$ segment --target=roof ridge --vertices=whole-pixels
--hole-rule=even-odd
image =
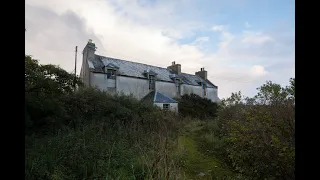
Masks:
[[[143,63],[132,61],[120,59],[116,58],[110,57],[99,55],[96,54],[96,56],[99,56],[105,58],[109,58],[117,60],[129,62],[134,63],[145,65],[155,67],[164,69],[169,70],[167,68],[159,67],[160,66],[155,66]],[[200,77],[194,74],[192,74],[181,72],[181,74],[185,74]]]
[[[108,58],[117,60],[129,62],[134,63],[140,64],[148,66],[157,67],[155,68],[160,68],[168,70],[167,68],[156,66],[151,65],[143,63],[132,61],[120,59],[116,58],[110,57],[99,55],[96,54],[96,56],[99,56],[103,58]]]

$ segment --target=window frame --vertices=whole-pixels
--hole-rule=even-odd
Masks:
[[[108,68],[106,69],[107,79],[115,79],[116,74],[117,70],[110,68]]]
[[[169,110],[170,108],[170,104],[168,103],[163,103],[163,107],[162,105],[163,110]],[[165,107],[166,105],[166,109]]]

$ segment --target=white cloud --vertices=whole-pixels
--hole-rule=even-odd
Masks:
[[[213,31],[217,31],[221,33],[221,42],[219,43],[219,47],[222,48],[226,48],[230,42],[234,39],[234,36],[230,33],[228,31],[226,26],[224,25],[214,25],[212,28]]]
[[[209,41],[211,39],[208,37],[198,37],[189,45],[194,45],[198,47],[199,48],[201,48],[203,44]]]
[[[248,28],[252,27],[252,25],[247,22],[245,22],[245,27]]]
[[[243,34],[242,43],[255,44],[263,44],[269,42],[274,41],[274,39],[268,35],[261,32],[244,31]]]
[[[258,44],[262,44],[270,41],[274,41],[273,40],[271,37],[267,36],[256,35],[254,36],[248,36],[243,38],[242,41],[243,43]]]
[[[212,28],[213,31],[223,31],[225,28],[225,26],[223,25],[214,25]]]
[[[266,62],[270,62],[269,66],[287,57],[278,55],[276,49],[283,50],[283,47],[275,43],[281,38],[273,38],[277,35],[251,33],[235,34],[230,33],[225,25],[215,25],[210,30],[220,33],[219,49],[211,53],[204,53],[201,47],[203,43],[210,44],[212,39],[207,36],[200,36],[189,44],[180,44],[178,39],[191,37],[197,30],[206,29],[201,22],[186,20],[175,12],[181,1],[188,2],[183,0],[173,1],[163,1],[152,4],[138,0],[113,0],[107,1],[93,0],[89,1],[85,0],[57,0],[53,1],[47,0],[26,0],[26,53],[32,55],[42,63],[50,63],[59,65],[68,71],[72,71],[74,67],[74,48],[78,45],[78,63],[77,70],[80,71],[82,56],[81,52],[88,39],[93,39],[97,46],[97,54],[150,64],[157,66],[166,67],[173,61],[182,64],[182,71],[193,74],[202,67],[206,68],[210,80],[219,87],[219,98],[229,96],[231,92],[241,90],[245,93],[250,93],[268,78],[275,78],[279,80],[278,75],[265,70]],[[272,42],[278,46],[264,46],[263,42]],[[263,39],[263,36],[270,37],[273,41]],[[292,74],[290,71],[286,76],[280,77],[285,79]],[[276,56],[271,58],[274,61],[268,59],[271,55]]]
[[[264,68],[264,66],[258,65],[254,65],[251,69],[251,73],[254,75],[258,76],[265,75],[267,73]]]

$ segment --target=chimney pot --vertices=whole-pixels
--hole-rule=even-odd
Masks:
[[[176,64],[175,61],[173,61],[171,66],[168,66],[167,68],[172,70],[175,74],[180,74],[181,72],[181,65],[180,64]]]
[[[207,78],[207,71],[204,70],[204,67],[199,69],[201,70],[195,73],[195,75],[197,75],[206,80]]]

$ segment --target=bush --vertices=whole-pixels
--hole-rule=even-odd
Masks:
[[[223,100],[222,106],[219,113],[219,117],[222,121],[222,127],[220,131],[221,135],[225,137],[227,145],[225,154],[226,153],[233,167],[239,172],[252,179],[295,179],[294,173],[295,153],[295,141],[294,96],[294,79],[290,79],[291,86],[284,88],[269,81],[258,89],[259,93],[253,98],[244,98],[240,93],[233,93],[230,98]]]
[[[170,112],[163,112],[156,108],[144,104],[131,96],[119,95],[112,96],[96,88],[88,87],[83,87],[76,77],[53,65],[39,65],[37,61],[26,55],[25,82],[25,110],[26,134],[25,151],[26,155],[25,170],[25,179],[32,179],[128,179],[143,179],[147,177],[156,177],[167,178],[169,173],[171,177],[178,174],[175,164],[171,163],[170,147],[173,142],[167,140],[176,137],[181,118]],[[168,172],[175,170],[173,174]],[[167,156],[163,157],[164,152]],[[163,167],[167,168],[164,172]]]
[[[182,98],[178,99],[177,99],[179,103],[179,114],[181,114],[183,116],[189,116],[191,117],[203,119],[208,118],[215,118],[217,115],[217,110],[218,106],[215,102],[214,104],[210,99],[203,98],[195,94],[187,94],[180,97]]]

